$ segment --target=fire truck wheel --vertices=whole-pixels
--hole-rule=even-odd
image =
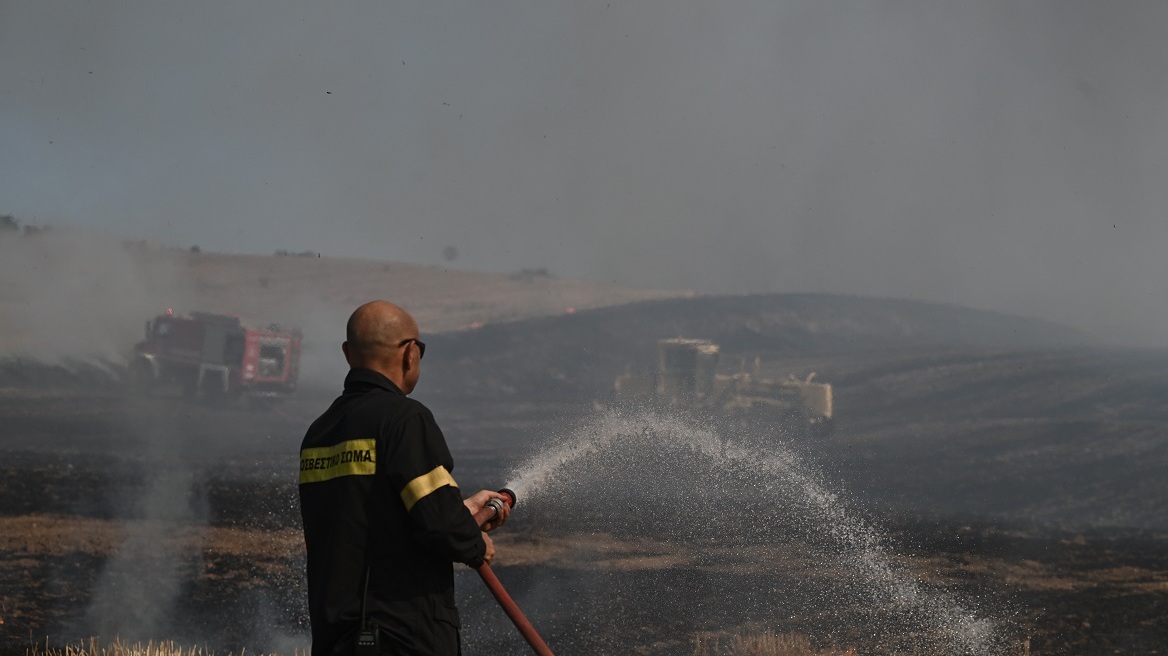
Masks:
[[[212,378],[204,382],[202,393],[202,398],[203,402],[209,405],[220,405],[225,403],[228,396],[227,392],[223,388],[223,382],[218,379]]]
[[[127,379],[129,390],[135,393],[142,394],[150,392],[153,386],[154,380],[153,370],[149,363],[145,361],[140,360],[132,363],[128,371]]]
[[[273,398],[252,395],[247,397],[246,402],[247,408],[254,411],[270,411],[275,405]]]
[[[182,390],[184,395],[189,398],[195,398],[199,393],[197,379],[192,375],[181,381]]]
[[[818,421],[814,422],[810,425],[810,431],[813,438],[820,439],[827,439],[834,433],[834,424],[833,420],[820,418]]]

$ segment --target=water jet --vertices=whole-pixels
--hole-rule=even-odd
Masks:
[[[969,607],[944,588],[927,582],[904,565],[879,527],[863,518],[781,434],[771,436],[764,450],[758,440],[719,431],[697,420],[638,408],[607,410],[575,428],[515,469],[507,486],[524,497],[531,517],[544,513],[555,530],[602,531],[625,537],[646,536],[688,546],[692,563],[677,572],[671,583],[717,586],[718,581],[696,570],[724,570],[728,565],[710,560],[737,550],[745,554],[752,545],[800,545],[819,559],[818,566],[840,579],[816,600],[829,616],[833,599],[852,604],[848,615],[821,619],[826,634],[855,633],[861,625],[872,640],[888,640],[888,634],[899,632],[900,647],[939,653],[986,655],[1004,653],[1003,623]],[[764,615],[781,600],[754,590],[739,596],[743,616]],[[632,599],[640,611],[658,601],[664,590],[647,599]],[[815,597],[815,576],[803,582]],[[708,545],[729,543],[731,549],[713,550]],[[668,590],[670,595],[687,594],[683,588]]]

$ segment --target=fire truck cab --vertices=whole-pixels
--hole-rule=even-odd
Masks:
[[[298,376],[301,336],[299,330],[287,330],[274,325],[261,329],[245,327],[238,317],[195,311],[181,317],[169,312],[146,322],[145,339],[136,345],[129,369],[131,384],[141,392],[176,386],[189,396],[206,398],[244,396],[257,399],[282,397],[294,391]]]

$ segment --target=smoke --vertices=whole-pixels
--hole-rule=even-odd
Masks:
[[[206,520],[205,511],[191,505],[189,497],[193,489],[193,473],[182,466],[166,472],[160,471],[151,476],[142,489],[134,490],[128,507],[140,506],[142,521],[127,523],[123,542],[103,567],[95,585],[84,622],[82,635],[118,636],[133,641],[159,640],[173,636],[174,631],[185,624],[176,612],[178,602],[195,574],[189,556],[201,551],[201,539]],[[194,538],[190,543],[180,539],[187,536]]]
[[[288,294],[258,309],[254,297],[207,309],[187,258],[156,258],[103,233],[221,251],[269,253],[278,248],[429,264],[454,251],[459,266],[482,271],[548,267],[556,275],[705,292],[836,292],[932,300],[1038,316],[1122,340],[1164,346],[1168,315],[1160,283],[1168,272],[1160,247],[1168,239],[1166,170],[1168,85],[1162,72],[1168,4],[1044,0],[935,3],[882,0],[867,3],[659,0],[631,3],[376,3],[338,6],[306,2],[100,4],[75,1],[0,4],[0,200],[0,211],[29,221],[101,229],[22,236],[0,232],[0,356],[119,358],[141,334],[143,321],[166,307],[258,314],[305,330],[304,370],[335,386],[344,370],[336,345],[355,299]],[[197,521],[198,513],[180,504],[144,515]],[[179,574],[162,569],[157,574],[165,608]],[[173,494],[181,501],[186,479],[180,471]],[[143,497],[163,494],[148,481]]]
[[[0,195],[16,215],[104,226],[127,236],[262,253],[281,248],[424,263],[439,263],[447,246],[457,248],[459,267],[494,270],[549,266],[559,275],[708,292],[818,291],[918,298],[1028,314],[1131,340],[1162,345],[1168,314],[1157,284],[1168,268],[1156,247],[1168,237],[1163,211],[1168,88],[1158,65],[1166,52],[1161,30],[1168,8],[1159,3],[1013,2],[950,4],[886,1],[849,5],[751,0],[726,6],[661,1],[554,5],[508,1],[461,7],[436,4],[327,7],[310,3],[185,5],[132,2],[100,8],[82,2],[7,4],[0,22],[0,83],[7,89],[0,132],[9,146],[0,165]]]
[[[301,330],[304,335],[300,382],[311,387],[336,387],[347,369],[340,350],[345,320],[357,302],[348,297],[330,298],[331,287],[304,282],[320,273],[309,266],[307,272],[295,271],[295,258],[260,258],[255,261],[232,262],[176,249],[124,241],[109,235],[79,228],[51,229],[24,235],[17,231],[0,231],[0,358],[21,358],[65,366],[79,361],[104,366],[125,364],[134,344],[144,338],[144,323],[170,308],[180,314],[200,310],[240,315],[251,326],[274,324]],[[272,272],[270,262],[286,265]]]
[[[183,419],[156,405],[143,406],[138,414],[128,414],[124,428],[126,449],[124,455],[136,475],[115,483],[121,486],[120,498],[112,510],[115,517],[126,520],[122,543],[104,563],[95,584],[81,627],[69,627],[86,635],[117,636],[133,641],[172,639],[190,626],[179,612],[179,603],[202,562],[191,555],[200,554],[207,539],[208,508],[204,497],[198,493],[197,455],[207,446],[194,444],[183,432],[187,427]]]
[[[15,232],[0,232],[0,356],[31,358],[56,363],[68,358],[122,362],[135,341],[143,337],[143,322],[168,307],[194,303],[199,294],[186,274],[183,257],[153,257],[150,250],[87,230],[54,229],[25,236]]]

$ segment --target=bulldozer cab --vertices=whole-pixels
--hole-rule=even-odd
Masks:
[[[714,394],[715,377],[720,357],[720,348],[709,340],[678,338],[659,340],[656,395],[673,403],[698,402],[708,399]]]

